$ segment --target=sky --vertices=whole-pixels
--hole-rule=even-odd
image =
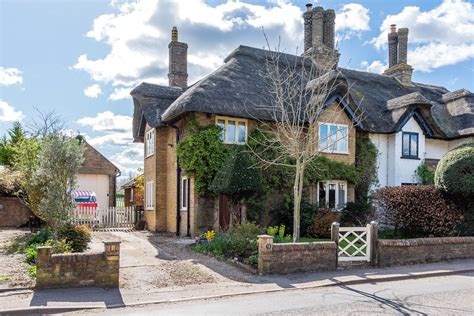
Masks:
[[[232,50],[242,44],[261,48],[265,46],[264,30],[272,46],[280,45],[280,49],[289,53],[300,53],[303,45],[303,26],[302,15],[308,2],[335,10],[337,44],[341,55],[339,66],[366,71],[381,73],[387,65],[387,34],[390,24],[409,28],[409,42],[408,63],[414,67],[413,81],[443,86],[450,90],[465,88],[474,92],[474,4],[468,0],[379,1],[323,1],[269,0],[265,1],[237,0],[146,0],[141,1],[99,0],[0,0],[0,138],[18,120],[26,125],[38,116],[38,110],[44,113],[54,110],[65,122],[68,130],[85,135],[88,141],[121,169],[122,175],[129,176],[143,166],[143,144],[134,144],[132,138],[133,104],[128,92],[142,81],[168,85],[168,47],[171,27],[178,26],[179,40],[188,43],[188,71],[190,84],[215,70]]]

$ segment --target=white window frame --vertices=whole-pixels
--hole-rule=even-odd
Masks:
[[[185,176],[184,175],[181,179],[181,183],[180,192],[181,190],[180,197],[180,208],[182,211],[186,211],[188,208],[188,194],[189,196],[188,187],[189,189],[188,182],[188,178]]]
[[[228,144],[235,144],[242,145],[247,143],[248,133],[248,120],[246,119],[235,118],[231,117],[221,116],[216,116],[215,120],[215,124],[218,125],[218,121],[224,121],[224,128],[223,132],[224,134],[224,138],[223,143]],[[234,121],[235,123],[235,141],[232,142],[228,140],[228,134],[227,130],[229,121]],[[245,127],[245,141],[243,142],[239,142],[238,139],[239,123],[244,123]]]
[[[330,184],[334,184],[336,186],[335,197],[335,207],[331,209],[340,210],[346,206],[347,205],[348,185],[347,181],[341,180],[320,180],[322,181],[318,181],[316,189],[316,200],[318,204],[320,200],[319,197],[319,193],[320,183],[325,183],[326,185],[326,205],[323,207],[327,207],[329,204],[329,199],[328,188]],[[344,204],[342,207],[338,207],[339,196],[339,192],[338,188],[339,184],[344,184],[345,188],[344,195]]]
[[[152,156],[154,154],[155,144],[155,129],[150,129],[150,130],[146,132],[145,143],[145,158]]]
[[[349,130],[349,126],[345,124],[340,124],[323,122],[319,122],[318,127],[318,143],[317,145],[320,152],[330,153],[341,154],[349,154],[349,136],[350,132]],[[328,128],[328,137],[326,138],[327,144],[326,149],[320,149],[321,139],[321,125],[326,125]],[[329,134],[330,136],[330,127],[332,126],[336,126],[336,150],[331,150],[330,147],[329,143],[330,139]],[[347,136],[342,139],[337,139],[338,132],[343,129],[341,128],[346,128],[347,132]],[[342,151],[338,150],[337,151],[338,143],[342,141],[345,141],[346,145],[346,151]]]
[[[148,181],[146,182],[145,191],[145,210],[154,210],[154,181]]]

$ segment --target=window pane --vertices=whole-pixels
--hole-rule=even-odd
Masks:
[[[223,120],[218,120],[217,123],[218,126],[221,127],[221,141],[225,141],[225,121]]]
[[[328,204],[329,208],[335,208],[336,202],[336,185],[334,184],[329,184],[329,188],[328,192],[329,198]]]
[[[337,135],[338,143],[338,148],[337,150],[341,152],[347,152],[348,137],[347,134],[347,127],[341,127],[341,125],[338,129],[338,137]]]
[[[402,155],[405,156],[409,156],[410,154],[409,145],[409,141],[410,135],[408,134],[403,134],[402,143]]]
[[[410,156],[417,157],[418,155],[418,147],[417,149],[418,143],[418,135],[416,134],[411,134],[410,137],[411,147]]]
[[[245,143],[246,141],[246,124],[243,122],[239,122],[238,125],[238,142],[241,143]]]
[[[319,148],[321,150],[327,150],[327,134],[328,126],[324,124],[321,124],[319,127],[320,131],[320,135]]]
[[[235,133],[236,135],[236,130],[235,121],[233,121],[229,120],[227,126],[227,132],[226,130],[227,136],[227,141],[231,143],[232,143],[236,142]]]
[[[326,204],[326,186],[324,182],[319,182],[319,205],[320,207],[324,207]]]
[[[333,125],[330,125],[330,148],[328,148],[332,151],[336,151],[337,133],[337,126]]]
[[[338,186],[338,208],[340,208],[344,207],[345,203],[345,185],[341,183]]]

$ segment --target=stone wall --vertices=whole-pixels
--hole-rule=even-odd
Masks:
[[[33,214],[29,208],[24,204],[21,201],[18,197],[10,197],[0,196],[0,227],[19,227],[27,224],[29,220],[30,216],[33,216]]]
[[[120,242],[104,242],[104,247],[105,251],[100,253],[82,253],[60,254],[52,254],[52,247],[39,247],[37,259],[37,271],[36,288],[52,288],[75,287],[92,286],[108,288],[119,287],[119,276]]]
[[[441,237],[439,238],[426,238],[395,240],[378,240],[377,244],[376,263],[381,267],[397,265],[414,264],[442,261],[450,259],[474,258],[474,237]]]
[[[258,270],[260,274],[282,273],[305,272],[311,272],[325,270],[335,270],[337,266],[337,247],[335,242],[294,243],[273,244],[273,236],[262,235],[258,237],[259,256],[258,261]]]

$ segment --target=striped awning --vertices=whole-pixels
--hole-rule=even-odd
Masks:
[[[83,190],[73,190],[72,192],[71,190],[71,195],[75,198],[81,197],[85,197],[96,196],[95,192],[91,191]]]

